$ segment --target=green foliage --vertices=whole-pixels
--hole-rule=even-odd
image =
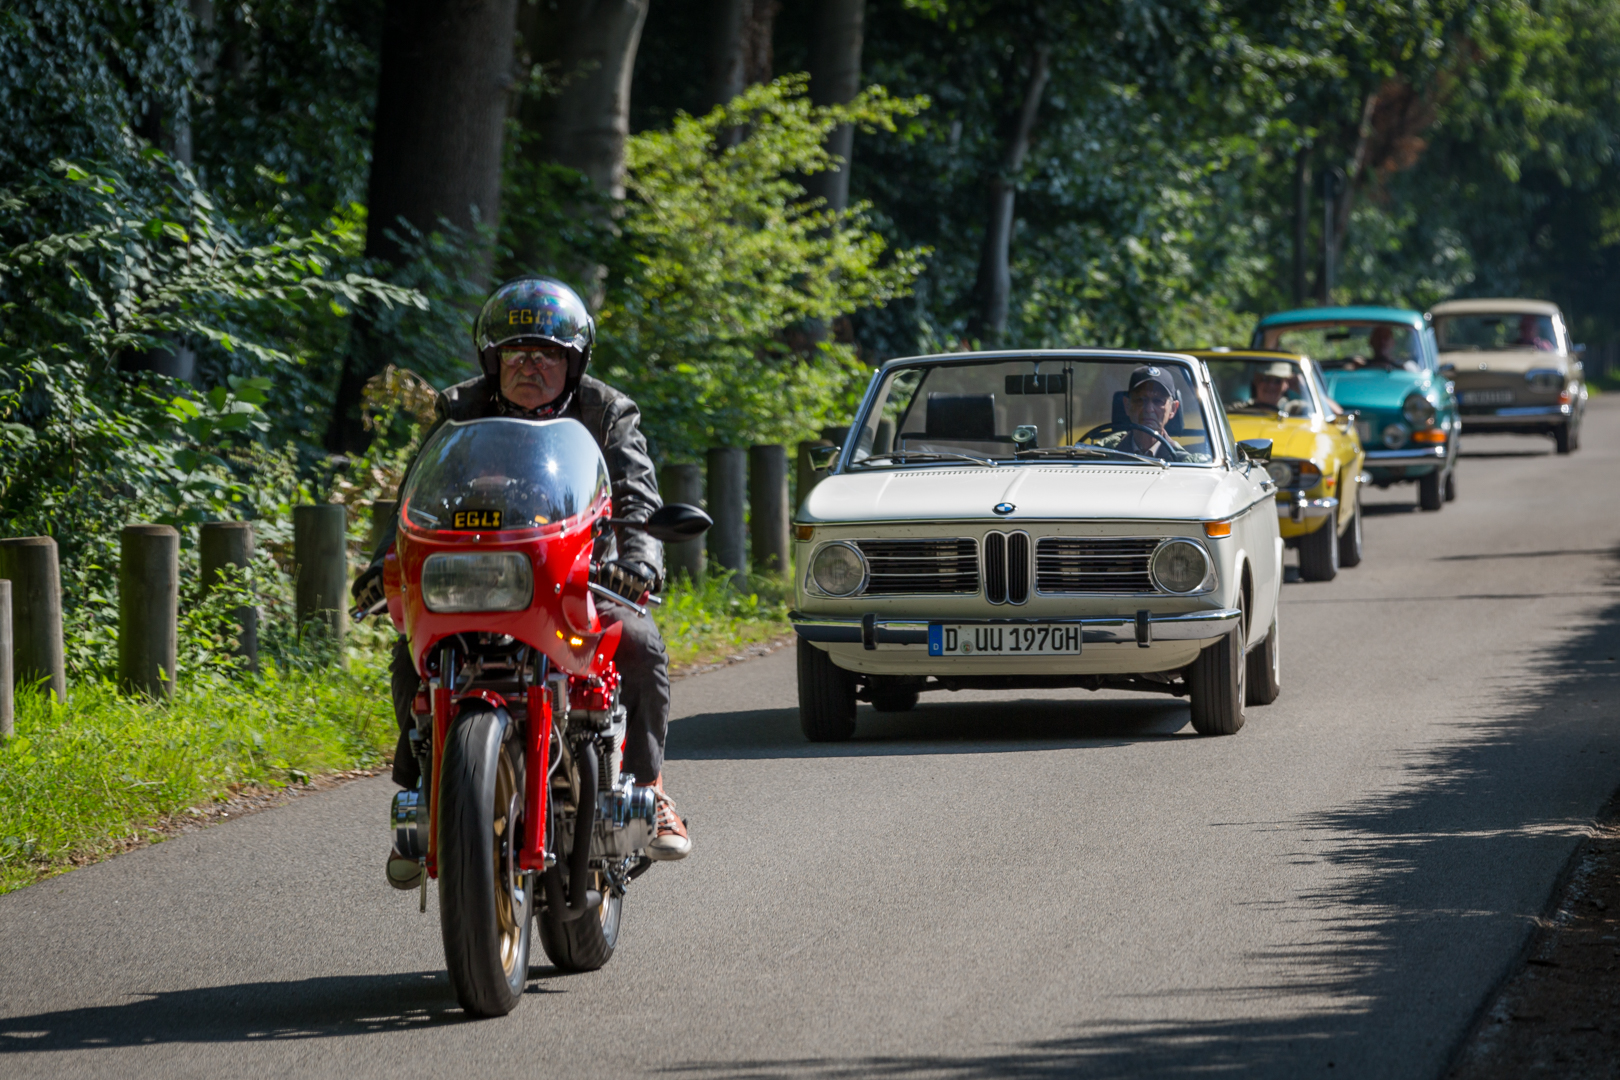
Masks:
[[[674,670],[725,660],[748,645],[776,641],[792,633],[788,612],[792,594],[791,582],[777,576],[759,575],[751,576],[748,589],[740,591],[733,586],[730,572],[712,572],[697,582],[683,576],[670,582],[662,596],[663,604],[652,609]]]
[[[896,100],[875,87],[845,106],[821,109],[810,104],[802,75],[758,86],[702,117],[678,115],[670,130],[637,134],[627,147],[628,193],[600,324],[603,377],[636,397],[661,456],[689,458],[711,445],[741,445],[798,438],[848,406],[848,393],[866,374],[849,345],[807,335],[806,326],[903,296],[922,268],[923,249],[893,250],[870,225],[865,203],[838,215],[806,199],[800,177],[829,167],[823,140],[836,125],[853,122],[864,130],[888,130],[925,107],[921,99]],[[741,130],[741,138],[727,146],[728,133]]]

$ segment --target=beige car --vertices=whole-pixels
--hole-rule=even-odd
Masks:
[[[1464,433],[1508,433],[1552,435],[1559,455],[1577,450],[1587,394],[1580,354],[1585,346],[1571,344],[1560,309],[1551,302],[1524,299],[1467,299],[1440,303],[1429,312],[1439,345],[1442,373],[1454,380]]]

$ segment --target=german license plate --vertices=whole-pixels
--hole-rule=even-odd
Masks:
[[[1372,435],[1370,422],[1358,420],[1355,425],[1358,437],[1363,444],[1368,443],[1371,439]]]
[[[929,656],[1018,656],[1075,655],[1081,652],[1082,639],[1081,628],[1078,624],[1018,624],[1014,625],[954,624],[932,623],[929,627]]]
[[[1461,403],[1465,405],[1503,405],[1510,404],[1515,400],[1513,391],[1505,389],[1497,390],[1484,390],[1464,391],[1461,395]]]

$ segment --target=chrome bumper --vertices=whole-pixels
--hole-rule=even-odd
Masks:
[[[1276,505],[1279,519],[1300,523],[1304,521],[1331,517],[1335,515],[1339,506],[1339,499],[1332,497],[1310,499],[1301,494],[1292,500],[1278,500]]]
[[[1447,456],[1447,449],[1445,446],[1413,448],[1394,450],[1365,450],[1365,462],[1368,467],[1401,467],[1443,464]]]
[[[963,619],[943,618],[932,620],[880,619],[875,616],[853,617],[813,616],[791,611],[790,618],[798,635],[808,641],[827,644],[861,644],[870,651],[881,644],[927,646],[930,621],[958,625],[1079,625],[1082,629],[1082,644],[1134,643],[1144,647],[1154,642],[1216,639],[1238,625],[1242,614],[1239,610],[1223,609],[1170,615],[1156,615],[1144,610],[1131,615],[1090,618]]]

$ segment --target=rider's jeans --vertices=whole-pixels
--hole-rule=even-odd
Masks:
[[[598,608],[604,622],[623,621],[624,629],[614,658],[621,676],[621,700],[629,711],[624,766],[641,784],[651,784],[661,773],[669,716],[670,694],[667,659],[662,639],[651,616],[641,617],[614,602],[597,599]],[[410,658],[406,638],[397,638],[391,666],[392,695],[400,732],[393,764],[393,780],[403,787],[415,787],[420,775],[418,759],[412,754],[407,734],[414,725],[412,707],[420,682]]]

